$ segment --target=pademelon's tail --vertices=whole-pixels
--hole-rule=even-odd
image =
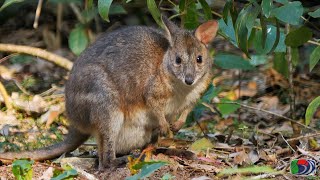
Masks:
[[[0,153],[0,160],[12,160],[22,158],[28,158],[32,159],[36,161],[39,161],[51,159],[61,156],[63,153],[72,151],[74,150],[83,143],[90,137],[90,135],[84,134],[73,128],[69,128],[69,132],[63,141],[59,143],[47,147],[32,151],[16,152],[12,152]]]

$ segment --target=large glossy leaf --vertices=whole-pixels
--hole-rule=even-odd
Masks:
[[[147,0],[147,5],[150,12],[153,18],[159,26],[163,27],[162,21],[161,19],[161,15],[159,10],[157,6],[155,1],[153,0]]]
[[[265,46],[263,49],[262,40],[262,30],[256,30],[256,33],[253,40],[253,47],[257,52],[259,54],[268,54],[272,49],[276,41],[277,37],[277,28],[274,26],[268,25],[267,28],[267,37],[265,41]],[[283,32],[280,32],[279,35],[279,41],[275,49],[275,52],[284,52],[286,51],[286,47],[284,42],[285,36]]]
[[[230,17],[229,15],[230,9],[231,9],[233,5],[233,1],[231,0],[227,0],[223,10],[223,12],[222,16],[223,14],[222,18],[224,21],[226,25],[228,22],[228,18]]]
[[[110,22],[109,17],[109,10],[112,3],[112,0],[98,0],[98,10],[100,15],[105,21]]]
[[[187,29],[194,29],[199,26],[198,18],[198,14],[196,6],[196,1],[192,0],[186,0],[187,3],[186,4],[185,11],[186,13],[184,21],[184,27]]]
[[[320,96],[319,96],[316,98],[308,105],[305,116],[305,124],[308,125],[310,124],[312,118],[318,107],[320,107]]]
[[[236,44],[236,40],[234,28],[231,17],[228,18],[228,22],[226,25],[222,18],[218,20],[219,26],[219,34],[227,39],[229,39],[230,42],[237,47],[238,47],[237,42]]]
[[[302,16],[303,12],[303,7],[300,1],[294,1],[277,8],[273,9],[271,13],[273,15],[278,19],[286,23],[288,23],[294,25],[298,25],[300,21],[300,17]]]
[[[1,11],[12,4],[22,2],[25,0],[5,0],[5,1],[2,5],[0,9],[0,11]]]
[[[239,13],[239,17],[237,19],[235,27],[235,31],[237,43],[239,48],[249,57],[248,49],[249,47],[248,39],[248,34],[250,34],[255,21],[255,20],[260,12],[260,8],[252,5],[250,5],[246,8],[242,9],[243,10]]]
[[[72,30],[69,36],[69,41],[68,39],[69,46],[73,53],[77,55],[81,55],[80,54],[87,46],[89,42],[88,37],[83,26],[77,26],[76,28]]]
[[[207,0],[199,0],[199,1],[201,5],[205,15],[205,19],[208,20],[212,19],[212,16],[211,9],[207,2],[205,1]]]
[[[236,69],[247,70],[251,70],[255,69],[254,66],[251,65],[248,60],[243,59],[241,56],[239,56],[231,54],[222,54],[222,53],[215,56],[215,65],[216,65],[223,69]]]
[[[288,64],[285,58],[285,53],[275,53],[274,58],[274,69],[278,71],[281,74],[286,77],[288,77],[288,71],[289,73]]]
[[[287,46],[296,47],[303,45],[305,43],[312,38],[312,33],[310,29],[304,26],[301,27],[295,30],[291,31],[287,35],[285,39],[285,43]]]
[[[308,14],[314,18],[319,18],[320,16],[320,8],[317,9],[317,10],[313,12],[309,12]]]
[[[273,0],[276,2],[283,4],[288,4],[290,2],[287,0]]]
[[[270,14],[271,16],[271,11],[273,7],[273,0],[262,0],[261,6],[263,14],[265,15],[265,17],[269,18]]]
[[[317,46],[313,51],[310,56],[310,60],[309,64],[310,70],[311,72],[312,70],[316,65],[319,61],[320,59],[320,46]]]

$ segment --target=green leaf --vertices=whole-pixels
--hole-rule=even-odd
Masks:
[[[250,34],[255,21],[255,20],[260,12],[260,8],[255,6],[249,5],[248,7],[243,9],[239,14],[239,16],[237,19],[235,27],[235,31],[237,43],[240,49],[249,57],[248,49],[249,47],[248,38],[248,34]]]
[[[105,21],[110,22],[109,17],[109,10],[112,3],[112,0],[98,0],[98,10],[100,15]]]
[[[116,15],[127,14],[127,12],[122,5],[118,4],[112,4],[109,12],[110,15]]]
[[[69,170],[63,171],[63,173],[58,175],[58,176],[51,178],[51,180],[61,180],[72,179],[78,175],[77,171],[75,169],[71,169]]]
[[[217,96],[220,90],[219,88],[215,88],[212,83],[211,83],[208,88],[208,89],[204,94],[201,99],[202,102],[210,103],[213,98]]]
[[[155,1],[153,0],[147,0],[147,6],[153,18],[159,26],[163,27],[162,21],[161,19],[161,15],[159,10],[157,6]]]
[[[265,48],[263,48],[262,41],[262,30],[256,30],[256,33],[253,39],[253,47],[257,52],[259,54],[268,54],[273,48],[276,42],[277,38],[277,29],[275,26],[269,25],[267,27],[267,36],[266,41]],[[285,36],[283,32],[279,32],[279,41],[275,49],[275,52],[284,52],[286,51],[286,47],[284,42],[285,38]]]
[[[233,6],[233,1],[231,0],[227,0],[223,10],[223,12],[222,16],[223,14],[222,18],[224,21],[226,25],[228,22],[228,18],[230,17],[229,14],[230,10]]]
[[[219,28],[219,32],[218,32],[219,34],[227,39],[229,39],[230,42],[237,47],[238,47],[237,42],[236,44],[236,40],[234,28],[233,25],[232,20],[229,16],[228,21],[228,22],[226,25],[222,18],[218,20]]]
[[[260,65],[265,64],[268,62],[268,56],[266,55],[251,55],[251,60],[249,61],[251,65],[256,66]]]
[[[245,173],[248,174],[248,173],[253,174],[251,173],[258,174],[277,172],[275,170],[268,166],[250,166],[252,167],[238,168],[227,168],[222,170],[218,175],[219,176],[224,175],[241,174]]]
[[[83,18],[84,18],[86,23],[90,22],[97,14],[98,13],[97,8],[87,8],[89,9],[85,9],[84,12],[83,10],[81,14]]]
[[[300,17],[302,16],[303,12],[303,7],[300,1],[294,1],[277,8],[273,9],[271,13],[273,15],[278,19],[286,23],[288,23],[294,25],[298,25],[300,21]]]
[[[222,115],[222,116],[226,116],[234,112],[240,108],[240,105],[236,104],[229,104],[224,102],[233,102],[228,99],[221,99],[221,103],[217,104],[217,108]]]
[[[81,55],[80,54],[87,46],[89,42],[87,35],[83,26],[77,26],[76,28],[72,30],[69,36],[69,41],[68,39],[69,46],[72,52],[77,55]]]
[[[148,162],[144,161],[139,163],[138,163],[133,166],[132,168],[136,170],[140,170],[141,169],[145,166],[148,166],[152,164],[163,163],[167,163],[163,161],[146,161]]]
[[[12,164],[12,169],[13,175],[14,175],[16,179],[21,180],[32,180],[32,173],[33,175],[32,164],[35,162],[30,160],[25,160],[21,159],[23,160],[15,160]]]
[[[238,46],[249,58],[248,47],[248,30],[246,24],[247,26],[247,17],[246,17],[248,13],[248,8],[242,9],[240,12],[235,25],[235,29],[236,41],[238,45]],[[251,5],[250,7],[252,7]]]
[[[200,3],[203,9],[205,15],[205,19],[207,20],[211,20],[212,18],[211,8],[210,7],[206,1],[207,0],[199,0]]]
[[[262,30],[262,47],[265,48],[266,39],[267,37],[267,26],[265,20],[263,16],[260,17],[260,22]]]
[[[168,163],[164,162],[156,162],[158,163],[154,163],[150,165],[148,165],[148,164],[142,167],[141,171],[137,174],[133,176],[125,178],[127,179],[125,180],[137,180],[145,178],[152,174],[153,172],[157,170]]]
[[[7,7],[15,3],[19,3],[25,1],[23,0],[5,0],[5,1],[2,5],[0,9],[0,12]]]
[[[198,17],[198,13],[196,7],[196,2],[193,0],[186,0],[187,4],[186,9],[186,13],[184,21],[184,27],[187,29],[194,29],[199,26]]]
[[[319,96],[316,98],[308,105],[305,116],[305,125],[309,125],[313,116],[316,111],[319,106],[320,108],[320,96]]]
[[[293,66],[296,67],[298,64],[300,57],[299,56],[299,52],[298,48],[291,48],[291,53]]]
[[[262,0],[261,7],[262,7],[262,11],[265,16],[265,17],[269,18],[271,14],[271,10],[273,9],[273,0]]]
[[[197,151],[197,152],[201,151],[206,150],[209,148],[213,148],[214,146],[211,141],[206,138],[202,138],[198,140],[197,140],[191,144],[190,149],[193,151]]]
[[[273,0],[276,2],[283,4],[288,4],[290,2],[287,0]]]
[[[286,48],[284,44],[284,36],[285,35],[281,36],[280,27],[280,25],[277,19],[275,19],[276,25],[276,38],[274,43],[270,51],[269,52],[269,53],[273,53],[273,51],[279,52],[280,47],[282,47],[282,51],[280,52],[285,52],[286,50]],[[280,44],[278,43],[281,42]]]
[[[285,39],[285,43],[287,46],[296,47],[303,45],[305,43],[312,38],[312,33],[310,29],[304,26],[301,27],[295,30],[291,31],[287,35]]]
[[[309,63],[310,73],[312,70],[316,65],[319,61],[320,59],[320,46],[317,46],[313,51],[310,56],[310,61]]]
[[[278,71],[281,74],[286,77],[288,77],[288,71],[289,73],[288,64],[285,58],[285,53],[275,53],[274,58],[274,69]]]
[[[216,65],[223,69],[236,69],[247,70],[251,70],[255,69],[254,66],[251,65],[248,60],[243,59],[242,57],[236,55],[230,54],[229,54],[222,53],[215,56],[215,60],[214,61]]]
[[[174,180],[175,178],[176,177],[168,173],[167,173],[160,179],[163,180]]]
[[[320,16],[320,8],[319,8],[313,12],[309,12],[308,14],[314,18],[319,18]]]

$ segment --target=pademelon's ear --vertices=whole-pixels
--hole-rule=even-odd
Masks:
[[[179,29],[179,27],[168,19],[166,16],[162,15],[161,14],[161,18],[164,25],[164,28],[166,32],[167,37],[171,45],[172,45],[173,37],[177,32]]]
[[[206,45],[208,45],[214,38],[215,37],[219,27],[218,26],[218,22],[214,20],[211,20],[204,23],[199,26],[198,27],[195,31],[195,35],[197,39]]]

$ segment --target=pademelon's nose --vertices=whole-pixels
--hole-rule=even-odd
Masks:
[[[185,83],[188,85],[192,85],[194,81],[193,77],[189,76],[186,76],[185,79]]]

